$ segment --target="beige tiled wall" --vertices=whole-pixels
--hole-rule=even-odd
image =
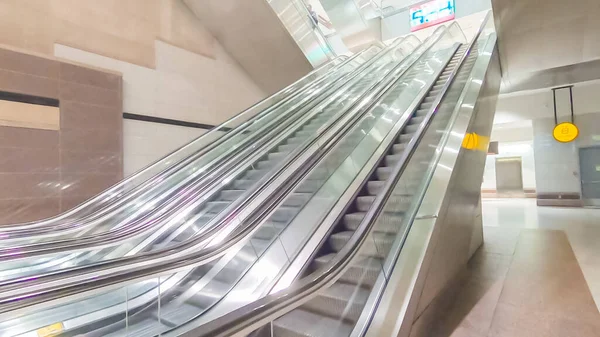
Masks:
[[[162,41],[156,41],[156,69],[144,67],[60,44],[55,45],[56,56],[78,62],[121,72],[123,76],[123,108],[125,112],[212,125],[217,125],[242,111],[266,95],[231,56],[216,42],[214,57],[207,57],[172,45]],[[130,120],[125,120],[123,138],[124,154],[124,172],[126,176],[133,173],[206,132],[208,130]],[[92,113],[86,118],[93,118],[98,114]]]
[[[51,59],[0,48],[0,71],[11,80],[0,81],[0,90],[4,91],[58,99],[60,114],[60,130],[47,130],[0,126],[0,224],[34,220],[54,215],[79,203],[121,179],[123,173],[122,154],[122,84],[120,75],[97,70]]]
[[[158,38],[200,54],[211,56],[214,37],[201,25],[196,24],[197,20],[191,11],[179,0],[18,0],[1,0],[0,5],[0,43],[52,56],[54,43],[61,43],[117,59],[152,68],[155,64],[154,42]]]

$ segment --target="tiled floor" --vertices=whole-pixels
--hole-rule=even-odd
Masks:
[[[464,284],[459,290],[452,305],[433,328],[432,337],[469,337],[600,336],[600,316],[595,306],[600,306],[600,210],[537,207],[534,199],[485,199],[483,203],[484,245],[469,263],[469,274]],[[590,295],[590,290],[595,298],[595,304]],[[590,289],[585,289],[586,280]],[[545,229],[565,231],[551,231]]]
[[[521,229],[528,228],[557,229],[565,231],[597,305],[600,311],[600,209],[544,207],[537,207],[535,199],[484,199],[482,203],[486,245],[485,252],[504,253],[514,251],[514,246]]]

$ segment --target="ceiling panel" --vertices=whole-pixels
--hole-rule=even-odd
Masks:
[[[566,84],[558,81],[572,80],[576,82],[589,80],[592,75],[581,70],[588,68],[593,70],[593,74],[597,74],[595,61],[600,60],[600,19],[600,1],[594,0],[571,1],[557,0],[491,0],[499,39],[498,45],[503,73],[503,92],[517,91],[527,82],[527,89],[535,89],[536,81],[543,87]]]

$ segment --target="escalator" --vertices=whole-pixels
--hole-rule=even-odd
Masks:
[[[179,261],[152,271],[155,277],[138,284],[116,275],[123,285],[105,293],[95,284],[94,296],[78,295],[79,301],[57,307],[37,302],[33,316],[22,316],[28,307],[21,307],[13,320],[0,322],[0,331],[13,328],[21,332],[3,335],[17,335],[58,322],[62,325],[57,334],[99,336],[196,335],[209,336],[244,335],[252,332],[267,336],[339,336],[362,335],[365,331],[365,318],[375,311],[385,282],[389,281],[390,265],[414,218],[414,209],[422,202],[423,187],[456,119],[456,112],[476,61],[487,52],[478,39],[467,45],[452,37],[454,30],[438,34],[448,40],[421,55],[408,72],[395,70],[398,76],[379,89],[379,97],[368,93],[376,88],[370,84],[394,69],[388,66],[372,72],[347,98],[353,97],[357,107],[339,105],[310,114],[287,136],[283,136],[247,167],[238,169],[240,178],[227,180],[189,226],[180,224],[151,243],[157,247],[192,239],[203,232],[202,226],[194,227],[194,222],[209,214],[229,214],[222,220],[240,221],[241,229],[231,228],[231,238],[236,240],[221,258],[187,268]],[[318,156],[296,177],[289,176],[290,187],[281,191],[273,190],[275,197],[271,205],[250,214],[230,211],[233,200],[247,198],[246,191],[270,174],[269,168],[288,161],[301,144],[305,144],[305,154],[312,145],[323,146],[327,150],[314,150]],[[329,144],[306,140],[320,130]],[[379,211],[384,203],[395,212]],[[285,255],[279,264],[275,264],[277,253]],[[321,129],[327,120],[331,133]],[[4,297],[0,305],[13,304]],[[257,278],[262,273],[272,278]],[[249,218],[247,227],[243,215]]]
[[[452,173],[465,180],[464,185],[480,180],[472,186],[479,187],[481,177],[469,177],[454,171],[448,163],[458,166],[459,152],[472,151],[480,158],[480,166],[485,160],[485,147],[471,145],[462,141],[470,124],[476,129],[486,130],[489,135],[493,113],[483,113],[479,121],[476,114],[479,96],[489,87],[492,96],[497,95],[499,79],[493,71],[489,71],[491,84],[485,82],[486,77],[491,66],[495,48],[495,34],[488,16],[475,40],[469,45],[460,46],[420,102],[392,136],[374,165],[366,170],[362,182],[355,192],[349,191],[347,200],[339,200],[345,205],[330,224],[320,224],[329,228],[318,241],[318,249],[308,249],[309,257],[302,262],[295,281],[276,288],[271,294],[215,319],[174,329],[170,337],[189,332],[196,336],[359,336],[381,336],[383,332],[395,331],[389,336],[408,336],[410,331],[399,324],[410,310],[416,311],[423,303],[408,304],[415,298],[429,304],[432,298],[420,298],[422,289],[415,286],[416,280],[429,274],[414,267],[413,274],[394,276],[395,268],[406,274],[412,265],[405,257],[424,258],[414,254],[415,249],[425,254],[427,248],[406,240],[419,238],[418,234],[412,235],[412,230],[423,233],[422,228],[412,228],[413,223],[433,223],[448,216],[441,213],[442,199],[453,199],[448,190],[451,182],[438,179],[453,177]],[[395,299],[385,299],[388,289],[396,287],[417,293],[402,293],[403,305],[390,305]],[[401,312],[378,312],[378,307],[387,302],[387,308],[394,307]],[[405,283],[398,285],[389,283],[400,280]],[[469,212],[463,210],[467,224]],[[459,205],[461,201],[444,201]],[[473,137],[484,137],[476,134],[469,134]],[[433,183],[433,192],[427,188]],[[452,260],[442,256],[440,260]]]
[[[308,323],[318,321],[320,330],[328,336],[349,336],[360,315],[379,274],[380,269],[389,253],[400,228],[401,217],[395,215],[387,218],[383,225],[377,226],[360,257],[340,279],[313,299],[273,322],[273,336],[300,336]],[[434,121],[429,123],[432,104],[438,98],[451,75],[461,65],[459,61],[466,51],[467,45],[462,45],[457,50],[420,104],[397,135],[389,151],[382,157],[373,174],[366,182],[341,219],[334,227],[326,242],[317,253],[305,272],[309,274],[326,265],[338,254],[351,238],[385,185],[394,166],[404,157],[409,143],[421,128],[422,132],[428,128],[438,128],[442,131],[446,128],[454,106],[448,105],[436,112]],[[404,173],[403,195],[395,195],[393,200],[388,200],[407,212],[415,192],[419,186],[424,170],[423,166],[427,166],[441,138],[443,132],[436,132],[432,137],[421,139],[431,145],[427,151],[419,153],[419,158],[413,158]],[[455,79],[464,83],[473,65],[474,57],[467,58],[461,69],[463,75]],[[458,86],[454,86],[455,92],[448,92],[447,97],[458,97]]]

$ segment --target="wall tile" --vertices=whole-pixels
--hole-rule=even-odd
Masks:
[[[96,70],[68,63],[60,63],[60,80],[70,82],[86,85],[95,86],[111,90],[114,90],[120,87],[121,77],[120,75],[110,73]]]
[[[121,97],[121,93],[113,90],[109,90],[91,86],[79,84],[72,82],[68,82],[60,81],[60,101],[66,100],[111,107],[122,107]]]
[[[52,130],[42,130],[23,128],[0,126],[0,144],[5,147],[37,148],[51,149],[59,147],[59,132]]]
[[[7,173],[56,173],[60,171],[60,167],[58,151],[57,149],[41,149],[19,148],[10,148],[0,147],[0,172]]]
[[[35,220],[55,215],[62,209],[66,209],[107,188],[122,178],[122,83],[119,75],[110,73],[0,49],[0,90],[60,99],[61,130],[57,131],[0,126],[0,223],[10,223]]]
[[[131,120],[124,120],[124,167],[125,175],[129,175],[161,158],[177,148],[188,143],[208,131],[207,130],[153,123]]]
[[[67,150],[108,152],[111,153],[117,153],[121,152],[122,145],[121,130],[91,129],[84,130],[76,129],[61,130],[61,149]]]
[[[37,199],[14,199],[0,200],[0,225],[19,223],[33,221],[47,218],[58,214],[60,210],[60,198],[39,198]]]
[[[70,151],[64,150],[60,153],[62,172],[67,173],[104,173],[102,174],[112,173],[117,174],[122,172],[122,153],[97,153],[86,151]]]
[[[94,194],[88,194],[90,195],[70,196],[63,196],[61,199],[61,207],[60,211],[63,212],[67,211],[75,207],[94,196]]]
[[[58,197],[61,188],[59,174],[49,173],[0,173],[0,199],[34,198]]]
[[[44,77],[35,76],[6,70],[0,70],[0,90],[50,98],[59,98],[59,83],[57,80]]]
[[[264,92],[254,83],[238,63],[234,61],[220,45],[215,44],[215,58],[211,58],[182,49],[161,41],[156,41],[156,69],[151,69],[61,45],[55,45],[55,54],[71,60],[118,71],[123,74],[123,111],[133,113],[215,125],[231,117],[265,96]],[[206,130],[127,120],[123,120],[123,163],[126,176],[160,158],[164,155],[194,139]],[[78,147],[76,139],[86,135],[67,135],[63,141],[70,141],[71,150],[82,152],[86,150],[82,147]]]
[[[108,188],[116,183],[120,180],[120,175],[116,174],[85,173],[84,173],[64,173],[62,176],[62,180],[61,185],[63,194],[69,197],[82,196],[89,196],[97,194]]]
[[[138,114],[154,116],[156,115],[156,101],[146,98],[149,96],[138,96],[127,94],[123,98],[123,112],[135,113]]]
[[[0,49],[0,68],[11,71],[23,73],[31,75],[49,78],[58,80],[59,76],[59,70],[60,64],[58,61],[13,51],[4,49]]]
[[[63,101],[60,106],[61,118],[61,129],[108,129],[117,131],[122,129],[122,111],[116,107],[107,107],[82,103],[71,101]]]

